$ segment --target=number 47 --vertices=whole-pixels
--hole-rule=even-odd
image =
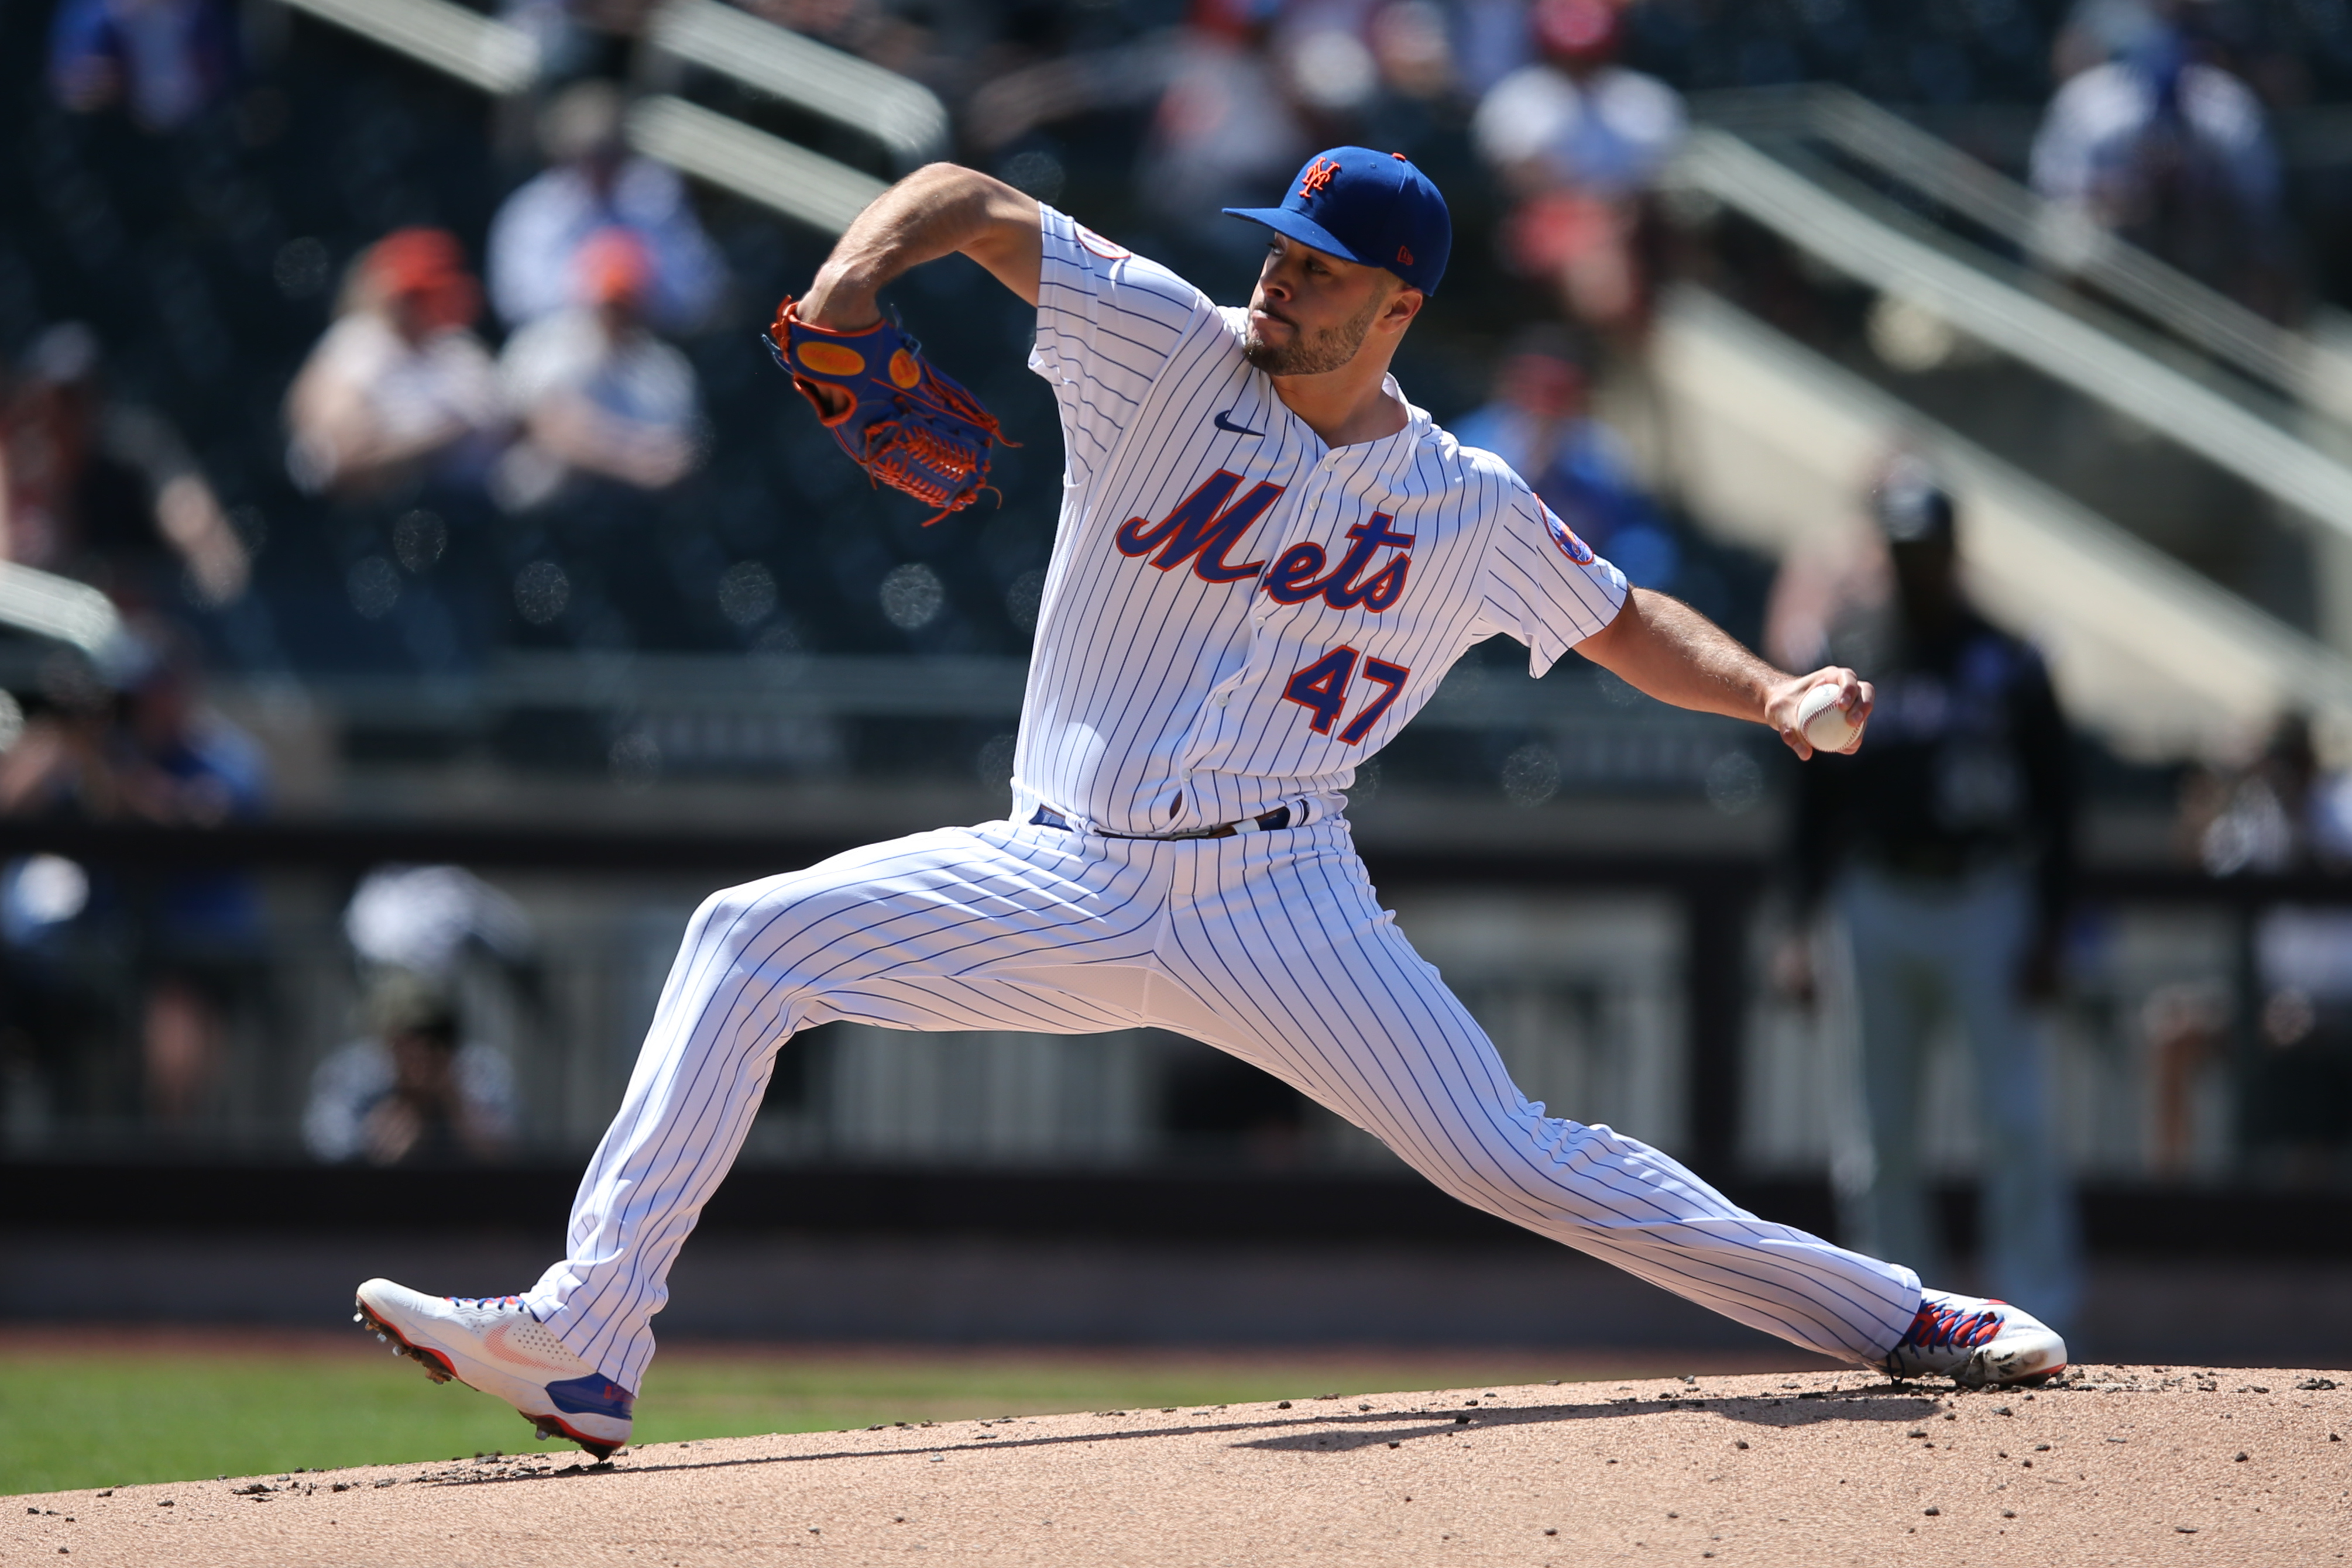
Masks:
[[[1344,708],[1360,663],[1364,678],[1385,686],[1338,734],[1343,744],[1359,745],[1397,698],[1411,673],[1409,669],[1377,658],[1363,657],[1352,647],[1341,646],[1293,674],[1284,690],[1284,697],[1308,709],[1314,715],[1309,725],[1316,733],[1328,735]]]

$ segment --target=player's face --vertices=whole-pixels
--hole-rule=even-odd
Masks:
[[[1385,270],[1347,261],[1278,235],[1272,240],[1253,296],[1244,346],[1245,357],[1259,369],[1277,377],[1316,375],[1339,370],[1356,359],[1373,326],[1399,292],[1399,280]]]

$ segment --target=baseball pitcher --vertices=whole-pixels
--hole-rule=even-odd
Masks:
[[[1608,1128],[1552,1116],[1519,1094],[1485,1034],[1384,912],[1352,845],[1344,797],[1356,769],[1414,716],[1463,652],[1499,632],[1521,641],[1538,676],[1571,648],[1660,700],[1770,726],[1807,758],[1797,713],[1809,690],[1828,684],[1860,736],[1872,689],[1843,667],[1792,677],[1768,665],[1678,601],[1626,585],[1496,456],[1462,445],[1407,401],[1387,367],[1443,280],[1452,230],[1439,191],[1402,155],[1342,146],[1311,159],[1276,207],[1229,210],[1270,233],[1248,308],[1222,309],[1189,283],[991,177],[950,164],[926,168],[885,193],[851,226],[804,296],[780,311],[771,347],[853,460],[946,516],[984,488],[995,422],[881,319],[877,291],[913,267],[961,251],[1037,310],[1031,366],[1056,392],[1067,465],[1004,820],[916,835],[713,894],[692,919],[621,1107],[578,1189],[563,1257],[520,1296],[441,1299],[377,1279],[359,1288],[359,1316],[443,1378],[457,1377],[602,1458],[626,1441],[671,1264],[739,1150],[781,1045],[797,1030],[839,1019],[894,1029],[1091,1032],[1153,1025],[1192,1036],[1262,1067],[1361,1127],[1454,1197],[1806,1349],[1897,1375],[2006,1384],[2046,1377],[2066,1364],[2061,1338],[2015,1306],[1922,1289],[1915,1273],[1742,1211],[1666,1155]]]

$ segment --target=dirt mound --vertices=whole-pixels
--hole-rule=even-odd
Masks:
[[[1117,1411],[656,1446],[625,1451],[608,1465],[531,1456],[18,1498],[0,1531],[0,1561],[158,1564],[697,1565],[772,1561],[787,1550],[837,1559],[1075,1565],[1457,1563],[1529,1564],[1715,1560],[1727,1563],[2136,1563],[2194,1552],[2212,1563],[2335,1563],[2352,1546],[2352,1375],[2276,1370],[2092,1367],[2042,1390],[1972,1393],[1822,1373],[1341,1396],[1270,1405]]]

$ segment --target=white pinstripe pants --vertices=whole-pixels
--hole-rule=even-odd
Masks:
[[[800,1029],[839,1019],[904,1029],[1094,1032],[1150,1024],[1190,1035],[1261,1067],[1368,1131],[1447,1193],[1769,1333],[1834,1357],[1874,1362],[1902,1336],[1919,1301],[1916,1275],[1745,1213],[1664,1155],[1606,1128],[1547,1116],[1517,1092],[1488,1039],[1380,907],[1343,818],[1296,829],[1185,841],[1109,839],[1052,827],[997,822],[907,837],[712,895],[690,924],[622,1105],[578,1189],[563,1260],[545,1272],[528,1303],[576,1354],[626,1388],[640,1387],[670,1264],[738,1153],[782,1043]]]

